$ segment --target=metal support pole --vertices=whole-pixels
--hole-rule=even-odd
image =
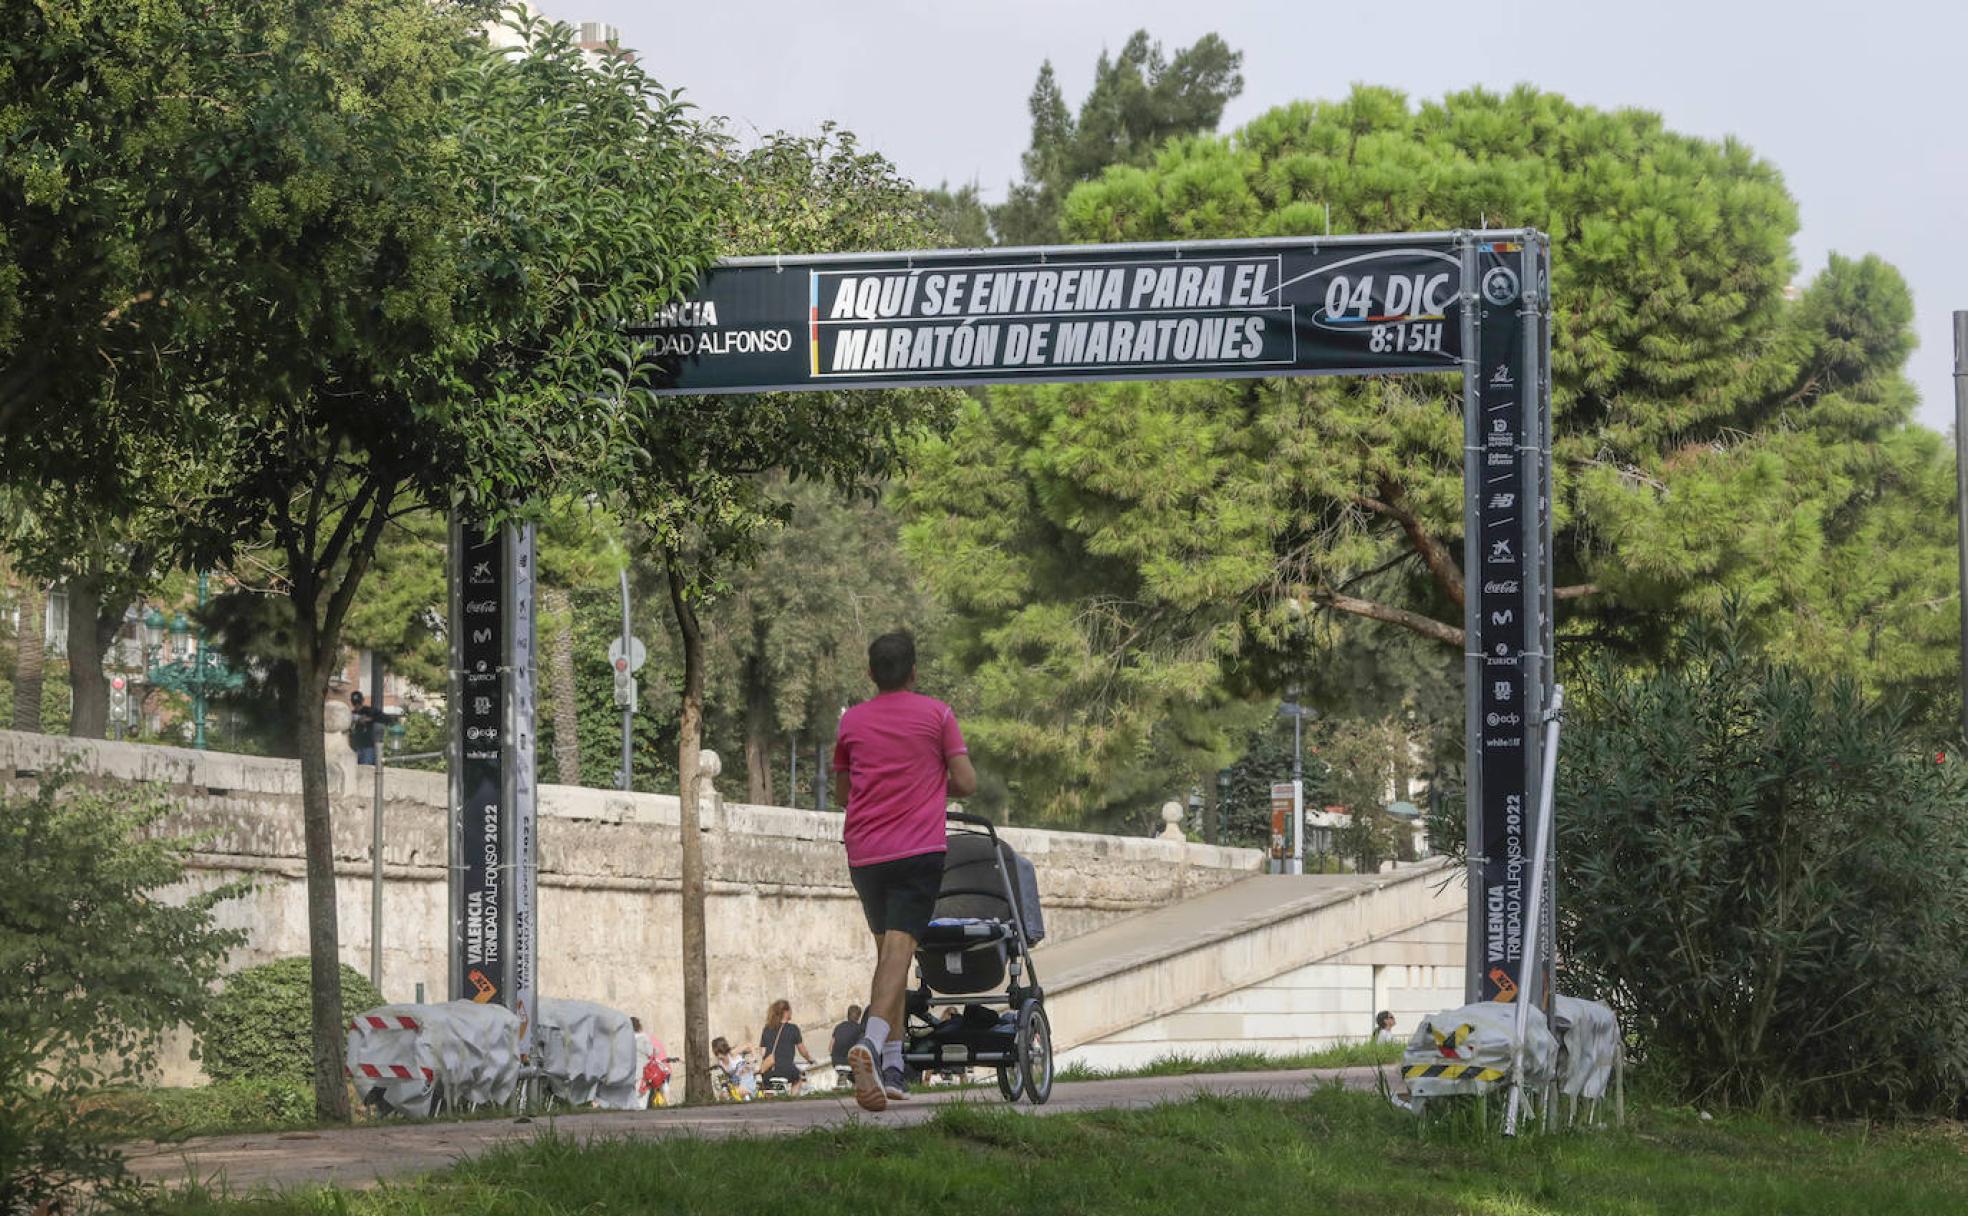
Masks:
[[[198,619],[195,623],[195,650],[191,657],[189,673],[194,725],[193,748],[202,751],[207,747],[206,721],[207,705],[205,690],[205,674],[206,670],[205,639],[202,615],[207,603],[207,588],[208,572],[202,571],[198,574],[197,593]]]
[[[826,743],[824,739],[817,739],[814,769],[816,777],[815,805],[817,810],[824,811],[829,809],[831,773],[826,752]]]
[[[1465,807],[1465,879],[1466,893],[1465,1001],[1472,1003],[1482,999],[1485,917],[1483,879],[1485,862],[1481,812],[1481,688],[1483,656],[1480,651],[1480,595],[1464,594]],[[1466,590],[1481,587],[1480,497],[1483,490],[1479,353],[1481,312],[1477,287],[1475,240],[1468,233],[1458,234],[1457,251],[1462,262],[1459,324],[1462,359],[1464,446],[1463,566]]]
[[[1289,873],[1304,874],[1304,807],[1302,753],[1302,726],[1304,711],[1302,703],[1297,702],[1295,692],[1293,783],[1293,820],[1291,836],[1292,858]]]
[[[622,707],[621,732],[621,760],[619,788],[625,791],[632,789],[634,686],[633,670],[630,677],[632,690],[628,702]],[[621,622],[621,648],[624,656],[631,655],[632,641],[631,606],[628,573],[626,567],[620,573]]]
[[[1524,1056],[1530,1013],[1539,992],[1530,979],[1539,974],[1538,957],[1547,868],[1551,844],[1556,760],[1564,696],[1562,686],[1554,686],[1544,723],[1545,742],[1539,816],[1536,825],[1531,862],[1531,887],[1525,912],[1519,974],[1525,978],[1516,996],[1515,1029],[1510,1087],[1502,1134],[1514,1137],[1522,1103]]]
[[[372,719],[369,736],[375,753],[372,819],[371,934],[370,980],[373,987],[382,991],[382,975],[384,875],[383,855],[385,784],[385,742]],[[372,651],[370,708],[381,714],[384,665],[381,655]]]
[[[1957,463],[1957,505],[1961,634],[1960,638],[1963,740],[1968,743],[1968,311],[1958,310],[1953,313],[1954,330],[1955,440]]]
[[[797,785],[799,752],[796,732],[789,735],[788,755],[789,759],[789,782],[787,803],[789,807],[798,808],[798,792]]]

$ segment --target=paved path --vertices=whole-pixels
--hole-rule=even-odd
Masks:
[[[521,1122],[506,1118],[457,1123],[385,1124],[338,1130],[212,1137],[176,1143],[132,1145],[127,1158],[134,1174],[151,1181],[180,1181],[192,1176],[235,1191],[329,1183],[362,1188],[381,1179],[438,1170],[501,1143],[526,1140],[550,1128],[566,1136],[652,1139],[667,1136],[782,1136],[859,1120],[898,1126],[924,1122],[938,1106],[964,1100],[1001,1104],[994,1087],[930,1092],[880,1115],[863,1114],[850,1099],[822,1098],[630,1112],[600,1112]],[[1288,1094],[1333,1079],[1351,1088],[1373,1090],[1375,1069],[1360,1068],[1226,1073],[1059,1083],[1045,1107],[1016,1106],[1018,1112],[1042,1114],[1147,1106],[1201,1092],[1240,1095]]]

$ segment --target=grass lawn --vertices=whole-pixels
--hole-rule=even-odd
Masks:
[[[1338,1045],[1312,1052],[1290,1055],[1274,1055],[1255,1052],[1231,1052],[1200,1056],[1176,1054],[1159,1057],[1140,1067],[1110,1071],[1105,1071],[1076,1066],[1063,1067],[1058,1074],[1059,1081],[1068,1081],[1126,1077],[1160,1077],[1229,1072],[1267,1071],[1388,1065],[1401,1060],[1404,1045],[1400,1043],[1377,1044],[1358,1042]]]
[[[1704,1121],[1688,1110],[1641,1109],[1628,1129],[1502,1141],[1419,1131],[1413,1120],[1372,1095],[1321,1089],[1295,1099],[1199,1097],[1150,1109],[1030,1117],[995,1102],[947,1106],[927,1125],[892,1129],[865,1122],[778,1140],[674,1140],[583,1144],[570,1135],[498,1151],[431,1178],[365,1192],[312,1191],[229,1200],[182,1193],[161,1207],[180,1216],[448,1216],[552,1213],[831,1214],[1037,1214],[1468,1213],[1521,1216],[1545,1213],[1766,1213],[1787,1216],[1959,1212],[1968,1200],[1968,1136],[1958,1124],[1892,1128],[1812,1125],[1739,1117]]]

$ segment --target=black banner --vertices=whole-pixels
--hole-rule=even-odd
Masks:
[[[1492,241],[1476,246],[1479,336],[1474,397],[1478,405],[1480,446],[1468,475],[1478,522],[1478,570],[1474,575],[1478,687],[1471,701],[1476,720],[1481,870],[1478,999],[1510,1001],[1520,992],[1525,923],[1529,894],[1539,717],[1545,691],[1542,661],[1545,480],[1536,367],[1526,356],[1524,244]]]
[[[460,523],[455,542],[458,568],[455,591],[458,610],[453,619],[458,672],[455,714],[458,744],[454,854],[454,989],[450,999],[505,1003],[509,954],[504,937],[510,919],[507,859],[509,822],[501,747],[505,723],[504,645],[507,580],[504,543],[498,531]]]
[[[669,395],[1027,381],[1154,379],[1459,370],[1461,263],[1451,237],[1376,237],[832,256],[728,261],[711,270],[695,296],[630,331],[647,338],[657,370],[646,386]]]

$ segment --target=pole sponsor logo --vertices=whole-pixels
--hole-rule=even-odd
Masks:
[[[1483,297],[1490,305],[1501,306],[1508,305],[1516,300],[1520,291],[1518,275],[1507,266],[1495,266],[1482,276],[1481,287]]]

